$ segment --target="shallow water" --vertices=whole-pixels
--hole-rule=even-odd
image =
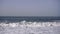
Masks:
[[[60,34],[60,26],[58,27],[59,26],[55,27],[0,27],[0,34]]]
[[[22,24],[22,25],[18,23],[16,23],[4,24],[6,23],[0,24],[0,34],[60,34],[60,25],[56,24],[58,23],[53,22],[52,25],[53,26],[47,26],[52,22],[49,22],[49,24],[44,23],[46,24],[41,24],[38,26],[37,27],[38,24],[34,22],[34,23],[31,24],[33,25],[29,24],[31,25],[27,24],[29,25],[25,24]],[[59,22],[59,24],[60,24],[60,23]],[[43,27],[43,25],[44,25],[44,26]]]

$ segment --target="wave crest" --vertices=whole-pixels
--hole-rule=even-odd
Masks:
[[[20,27],[18,26],[24,27],[22,26],[26,27],[24,26],[33,27],[43,27],[54,26],[60,26],[60,23],[54,22],[32,22],[20,21],[22,22],[11,23],[5,24],[7,23],[0,23],[0,26],[3,26],[8,27],[6,26],[13,27]]]

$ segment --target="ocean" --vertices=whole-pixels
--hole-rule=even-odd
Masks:
[[[45,17],[41,16],[43,17],[37,16],[0,16],[0,34],[60,34],[60,17],[52,17],[54,16],[51,17],[47,16],[49,17]]]

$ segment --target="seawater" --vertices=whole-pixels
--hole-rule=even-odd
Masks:
[[[0,34],[60,34],[60,17],[24,17],[20,16],[22,17],[10,16],[0,16]]]
[[[24,16],[25,17],[19,16],[20,17],[16,16],[0,16],[0,26],[2,23],[5,27],[8,23],[9,26],[13,25],[11,26],[15,26],[18,25],[16,26],[21,25],[28,26],[32,27],[30,26],[36,26],[34,27],[38,26],[40,27],[47,26],[60,26],[60,17],[35,17],[31,16],[33,17],[26,16],[28,17]]]
[[[20,22],[26,20],[24,21],[31,22],[49,22],[56,21],[60,21],[60,17],[42,17],[34,16],[36,17],[32,16],[30,17],[28,16],[0,16],[0,22],[7,22],[5,21],[10,22]]]

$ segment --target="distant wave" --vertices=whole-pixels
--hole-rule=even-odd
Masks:
[[[21,26],[21,27],[25,26],[30,27],[44,27],[55,26],[60,26],[60,22],[56,23],[58,22],[32,22],[20,21],[22,22],[12,23],[7,23],[9,24],[4,23],[0,23],[0,26],[8,27],[6,26],[13,27],[17,27]]]
[[[30,21],[31,22],[35,22],[33,21],[40,22],[52,22],[57,21],[55,22],[60,21],[60,17],[52,17],[54,16],[50,17],[46,16],[47,17],[40,16],[42,17],[36,16],[29,16],[31,17],[27,16],[0,16],[0,22],[6,22],[4,21],[11,22],[20,22],[24,20],[28,22]]]

